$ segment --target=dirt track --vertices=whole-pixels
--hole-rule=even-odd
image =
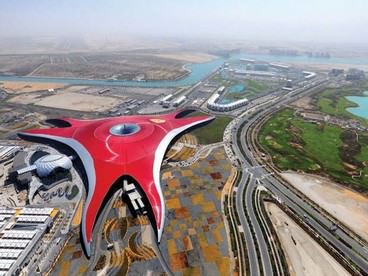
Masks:
[[[276,205],[272,203],[266,203],[266,209],[270,216],[272,222],[276,229],[277,234],[279,238],[286,256],[290,272],[291,275],[300,276],[321,276],[333,276],[340,275],[338,276],[351,275],[330,255],[300,227],[285,213]]]
[[[115,107],[122,102],[114,98],[82,94],[78,93],[63,93],[54,95],[44,98],[36,103],[35,104],[37,105],[55,108],[67,109],[71,110],[84,111],[88,112],[91,111],[96,111],[100,112]]]

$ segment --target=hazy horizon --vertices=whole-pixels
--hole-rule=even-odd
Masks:
[[[24,1],[16,0],[8,1],[0,0],[1,4],[0,17],[0,33],[2,37],[41,36],[93,36],[97,37],[132,36],[157,38],[168,37],[196,39],[223,39],[273,41],[298,41],[345,44],[368,44],[368,19],[365,15],[368,7],[368,2],[361,0],[352,1],[342,0],[307,1],[277,0],[250,1],[238,0],[204,0],[199,2],[192,0],[177,2],[166,0],[145,1],[139,0],[119,1],[115,0],[101,1],[91,1],[83,0],[78,2],[69,0],[51,1],[40,0],[36,1]]]

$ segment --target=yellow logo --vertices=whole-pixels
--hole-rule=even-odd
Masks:
[[[162,119],[150,119],[150,121],[154,123],[161,124],[166,122],[166,120]]]

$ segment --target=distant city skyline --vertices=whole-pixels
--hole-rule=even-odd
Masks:
[[[25,1],[15,0],[10,1],[0,0],[1,5],[0,14],[0,33],[2,37],[11,36],[40,36],[44,35],[67,36],[81,36],[85,35],[106,36],[134,35],[156,37],[213,38],[259,40],[300,41],[313,42],[348,43],[368,43],[368,19],[366,15],[368,8],[368,2],[363,0],[350,1],[346,0],[311,0],[307,1],[277,0],[248,1],[240,0],[211,0],[196,1],[192,0],[182,1],[157,0],[153,1],[134,0],[120,1],[116,0],[100,1],[91,1],[83,0],[79,1],[63,0],[56,1],[36,0]]]

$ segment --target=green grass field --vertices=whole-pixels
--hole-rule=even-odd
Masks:
[[[340,97],[335,105],[332,100],[328,98],[320,98],[318,102],[318,106],[320,110],[321,111],[325,113],[344,118],[352,118],[357,117],[345,109],[352,107],[357,107],[357,104],[354,103],[348,100],[344,97]]]
[[[256,95],[257,93],[261,93],[266,91],[269,89],[269,85],[267,85],[267,83],[255,80],[249,79],[244,80],[240,81],[237,81],[224,78],[221,74],[217,74],[211,79],[215,81],[219,84],[219,85],[224,86],[228,89],[230,87],[237,84],[242,84],[247,88],[242,92],[226,92],[226,95],[224,96],[224,100],[235,101],[246,97],[250,97]]]
[[[357,107],[357,104],[350,101],[345,98],[347,96],[361,96],[363,92],[367,90],[366,84],[362,84],[350,87],[338,88],[339,89],[331,88],[327,89],[318,95],[317,100],[317,106],[320,111],[337,117],[348,119],[356,119],[363,123],[363,124],[368,125],[368,120],[357,116],[347,111],[346,109],[352,107]]]
[[[236,84],[238,82],[236,81],[223,78],[223,76],[219,73],[217,74],[211,79],[217,82],[218,84],[218,85],[222,86],[229,87]]]
[[[361,191],[368,191],[368,134],[361,134],[359,141],[361,148],[359,153],[352,158],[367,163],[360,178],[352,178],[345,169],[342,158],[343,150],[349,150],[349,147],[343,147],[343,142],[341,136],[343,129],[330,125],[326,125],[322,126],[307,122],[295,116],[292,109],[287,108],[274,115],[263,127],[258,135],[259,142],[266,152],[270,154],[275,165],[282,170],[288,170],[303,171],[311,173],[323,173],[328,175],[339,183],[345,184],[353,187]]]
[[[195,135],[197,138],[200,144],[208,144],[220,142],[223,140],[223,134],[226,127],[232,120],[232,118],[227,116],[216,116],[215,120],[213,121],[209,124],[191,131],[191,134]],[[207,116],[209,115],[200,111],[196,111],[187,115],[186,117]]]
[[[245,90],[244,92],[238,93],[236,92],[228,93],[224,96],[223,100],[234,101],[245,98],[246,97]]]
[[[356,159],[364,163],[366,167],[364,169],[362,173],[364,175],[368,175],[368,133],[363,133],[365,134],[360,134],[359,139],[359,143],[361,147],[361,151],[360,152],[356,157]],[[367,181],[368,183],[368,180],[366,177]]]
[[[256,94],[256,93],[265,92],[269,87],[266,83],[254,80],[248,79],[250,80],[246,80],[245,84],[248,90],[248,92]]]
[[[300,152],[300,149],[292,146],[291,141],[296,138],[288,129],[292,119],[294,118],[293,111],[290,109],[286,109],[274,116],[264,125],[259,134],[258,138],[261,145],[272,157],[273,161],[280,169],[285,170],[291,169],[295,170],[312,171],[320,170],[320,166],[313,160]]]
[[[199,143],[204,144],[209,144],[213,143],[220,142],[223,140],[223,134],[226,127],[230,122],[232,119],[231,117],[223,116],[216,116],[216,119],[210,123],[210,124],[203,127],[197,129],[192,132],[198,139]]]
[[[243,92],[227,92],[223,99],[227,100],[234,101],[248,97],[250,97],[256,95],[257,93],[261,93],[267,91],[268,88],[269,90],[269,86],[265,83],[253,80],[246,80],[241,83],[244,84],[246,88]]]
[[[292,122],[292,124],[302,131],[301,137],[305,143],[304,150],[307,155],[312,157],[325,168],[332,170],[340,170],[344,168],[341,165],[341,160],[339,154],[339,149],[342,145],[342,140],[341,142],[340,136],[343,130],[335,126],[329,125],[324,126],[322,130],[318,129],[316,125],[312,123],[308,123],[302,120],[294,119]]]

